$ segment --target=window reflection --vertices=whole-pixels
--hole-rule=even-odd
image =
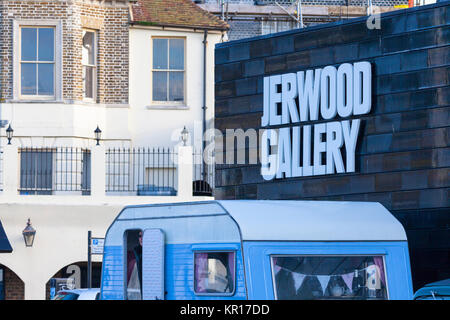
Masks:
[[[52,62],[54,59],[54,30],[51,28],[39,28],[39,38],[38,36],[39,43],[38,54],[39,52],[38,60],[41,61],[45,61]]]
[[[95,63],[95,36],[94,32],[84,31],[83,41],[82,60],[84,65],[94,65]]]
[[[21,60],[20,64],[21,70],[21,95],[44,96],[54,96],[54,69],[55,65],[54,60],[55,41],[54,36],[54,28],[50,27],[21,27]]]
[[[97,71],[96,64],[97,66],[96,57],[96,50],[97,45],[96,40],[96,32],[92,31],[84,30],[83,33],[82,59],[83,68],[84,98],[91,99],[95,99],[96,95],[96,87]]]
[[[166,39],[153,39],[153,68],[156,69],[167,69],[168,55],[167,57],[168,44],[168,40]]]
[[[183,87],[184,83],[183,80],[184,74],[181,72],[170,72],[169,83],[169,100],[172,101],[183,101]]]
[[[23,63],[21,69],[21,91],[23,95],[36,95],[37,93],[37,81],[36,77],[37,69],[37,64],[33,63]]]
[[[36,61],[37,59],[37,28],[22,28],[21,31],[21,59],[24,61]]]
[[[381,256],[272,256],[272,268],[275,282],[276,298],[285,300],[308,299],[387,299],[386,282],[383,257]]]
[[[40,95],[53,95],[54,81],[54,76],[53,72],[54,72],[53,64],[39,64],[38,67],[38,91]]]
[[[169,60],[170,64],[169,69],[176,70],[183,70],[184,68],[184,40],[182,39],[170,39],[170,55]]]
[[[212,293],[210,294],[218,293],[230,293],[234,292],[235,272],[235,252],[200,252],[194,254],[194,267],[195,271],[194,278],[194,292],[203,294]]]
[[[166,101],[167,99],[167,72],[154,72],[153,75],[153,100],[158,101]]]
[[[153,82],[152,87],[153,97],[153,101],[169,101],[180,102],[184,101],[184,91],[185,45],[185,40],[177,38],[170,39],[154,38],[153,41]]]
[[[52,182],[53,174],[53,151],[36,150],[32,151],[21,150],[20,155],[20,194],[32,194],[47,195],[52,193],[53,181]]]

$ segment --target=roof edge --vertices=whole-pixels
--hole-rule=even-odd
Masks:
[[[164,24],[145,21],[130,21],[130,25],[140,25],[145,26],[162,27],[162,28],[166,27],[175,28],[185,29],[204,30],[225,31],[229,30],[229,26],[227,27],[209,27],[194,25],[188,25],[168,24]]]
[[[298,29],[293,29],[286,31],[252,37],[229,41],[215,44],[216,49],[229,47],[243,43],[275,38],[292,34],[296,34],[335,27],[341,25],[349,25],[353,24],[360,23],[367,20],[367,16],[363,16],[350,19],[321,24],[304,28]],[[410,12],[423,11],[435,8],[449,6],[450,4],[450,0],[438,2],[432,4],[415,7],[396,10],[383,13],[380,14],[381,18],[387,18],[410,13]]]

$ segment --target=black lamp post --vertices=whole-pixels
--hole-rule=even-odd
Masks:
[[[34,240],[36,232],[36,231],[31,225],[30,218],[28,218],[27,226],[25,228],[22,233],[23,235],[26,247],[32,247]]]
[[[13,131],[14,131],[11,126],[10,123],[8,127],[6,130],[7,137],[8,141],[8,145],[11,145],[11,140],[13,135]]]
[[[95,136],[95,140],[96,138],[97,144],[95,145],[99,145],[99,142],[101,138],[101,133],[103,132],[99,129],[98,125],[95,131],[94,130]]]

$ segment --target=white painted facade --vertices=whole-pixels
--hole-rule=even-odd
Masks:
[[[45,299],[45,286],[52,276],[62,268],[81,261],[87,261],[87,233],[90,229],[94,237],[104,237],[107,229],[123,206],[134,204],[208,200],[212,197],[192,196],[192,146],[181,147],[180,132],[185,126],[196,140],[195,145],[201,149],[203,93],[203,44],[204,34],[202,30],[175,29],[130,26],[129,35],[129,103],[112,105],[90,103],[81,101],[9,101],[0,103],[0,119],[9,121],[14,129],[12,145],[6,145],[6,127],[1,129],[0,147],[4,148],[0,168],[0,186],[4,187],[0,194],[0,219],[13,249],[13,253],[0,253],[0,264],[12,270],[23,282],[25,299]],[[176,172],[177,196],[111,196],[105,194],[105,147],[176,147],[179,162]],[[92,156],[91,195],[87,196],[60,193],[52,195],[18,195],[20,179],[18,147],[73,147],[90,148]],[[158,105],[151,102],[151,68],[152,54],[151,37],[181,37],[185,39],[185,103],[173,105]],[[213,124],[214,106],[214,45],[221,40],[221,32],[209,31],[207,36],[206,79],[206,124]],[[36,235],[33,247],[25,247],[22,231],[29,217],[36,231]],[[101,147],[95,146],[94,130],[98,125],[102,132]],[[101,256],[93,256],[93,261],[101,261]]]
[[[130,104],[129,121],[134,124],[129,131],[136,145],[170,145],[178,139],[180,131],[186,126],[193,138],[192,143],[201,148],[201,139],[203,96],[203,44],[204,34],[202,30],[180,30],[165,28],[164,30],[160,28],[137,26],[132,26],[130,32]],[[156,102],[152,102],[152,40],[155,37],[171,38],[178,37],[185,39],[185,101],[179,104],[171,103],[163,104]],[[206,67],[206,119],[207,127],[213,126],[212,120],[214,115],[214,46],[221,41],[222,34],[219,32],[209,31],[207,36]],[[150,127],[152,132],[159,134],[148,135]]]
[[[105,169],[104,161],[105,147],[97,146],[92,149],[92,183],[90,196],[64,195],[21,195],[17,194],[18,184],[17,174],[19,165],[17,146],[4,146],[3,151],[3,190],[0,194],[0,219],[13,249],[12,253],[0,253],[0,264],[10,269],[25,283],[25,299],[40,300],[45,298],[45,288],[46,284],[54,274],[63,268],[81,261],[87,261],[87,231],[92,231],[93,237],[103,238],[107,229],[124,205],[211,200],[211,197],[192,196],[192,146],[178,147],[177,187],[177,196],[110,196],[105,194]],[[32,247],[25,247],[22,231],[29,217],[36,232],[35,240]],[[92,262],[101,262],[101,255],[92,255]]]
[[[87,147],[95,144],[94,130],[98,125],[102,131],[102,142],[108,146],[154,146],[169,147],[179,143],[179,134],[185,125],[193,138],[195,134],[195,145],[201,145],[203,94],[203,44],[204,34],[202,30],[182,30],[152,27],[132,26],[130,30],[130,53],[129,104],[98,104],[80,101],[64,101],[60,99],[48,102],[14,100],[7,103],[0,103],[0,119],[7,120],[12,124],[14,131],[13,144],[23,146],[78,146]],[[169,103],[164,104],[152,102],[152,37],[179,37],[185,39],[185,102],[181,104]],[[209,31],[207,36],[206,79],[206,122],[208,127],[213,125],[212,121],[214,114],[214,46],[221,41],[222,36],[221,32]],[[5,137],[4,127],[0,135]],[[3,138],[0,146],[6,142]]]

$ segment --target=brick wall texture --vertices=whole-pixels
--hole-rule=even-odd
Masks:
[[[0,267],[2,267],[4,271],[4,296],[5,300],[24,300],[24,284],[22,280],[11,270],[4,266],[0,265]]]
[[[65,101],[79,101],[83,100],[82,60],[82,36],[83,28],[92,28],[97,30],[98,38],[98,79],[97,83],[98,89],[97,102],[108,104],[119,104],[128,103],[128,62],[129,58],[128,37],[128,22],[129,16],[127,4],[121,1],[93,1],[71,0],[47,0],[43,1],[31,0],[1,0],[0,5],[0,54],[1,58],[0,73],[0,101],[7,101],[12,99],[13,78],[13,20],[60,20],[62,24],[62,96]]]
[[[368,61],[372,63],[372,108],[371,113],[360,117],[362,125],[356,153],[357,171],[353,173],[264,181],[260,173],[260,165],[216,165],[215,196],[219,199],[304,199],[358,201],[378,201],[390,210],[405,227],[409,242],[414,290],[429,282],[450,278],[450,135],[450,89],[449,85],[450,63],[450,4],[446,2],[438,4],[382,14],[381,29],[368,29],[364,18],[288,32],[278,36],[264,37],[221,44],[216,47],[215,126],[225,134],[225,129],[242,128],[260,128],[263,103],[263,76],[310,69],[349,62]]]

